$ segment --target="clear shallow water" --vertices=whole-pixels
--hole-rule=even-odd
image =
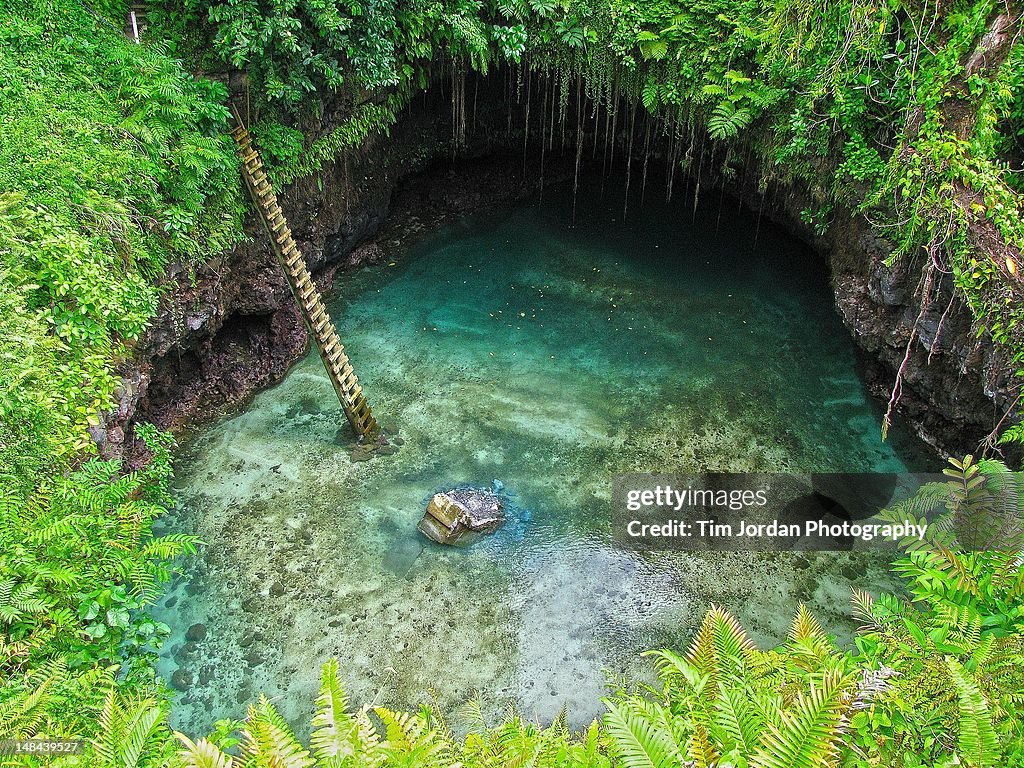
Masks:
[[[567,704],[573,724],[587,723],[599,711],[607,673],[645,674],[639,652],[652,647],[684,644],[712,600],[734,610],[762,643],[781,640],[799,601],[805,601],[833,632],[846,634],[850,586],[889,586],[885,564],[862,555],[638,554],[617,549],[607,530],[612,477],[629,471],[898,471],[928,468],[928,461],[907,438],[879,442],[880,407],[866,397],[849,337],[834,311],[823,265],[797,242],[731,204],[699,210],[694,222],[688,207],[653,204],[621,224],[619,199],[580,201],[576,227],[571,229],[569,195],[547,191],[543,208],[525,206],[449,227],[415,246],[396,266],[368,269],[346,279],[333,303],[336,322],[381,422],[396,424],[405,443],[396,455],[356,464],[348,460],[352,444],[329,382],[315,354],[298,364],[282,384],[257,396],[246,410],[206,430],[182,449],[176,483],[180,509],[166,526],[199,534],[209,544],[154,611],[175,629],[159,665],[165,677],[192,678],[171,719],[186,733],[205,732],[218,717],[239,716],[261,690],[300,728],[313,704],[321,663],[337,655],[353,699],[410,707],[433,696],[449,712],[477,691],[492,714],[512,700],[528,715],[550,720]],[[495,535],[465,550],[438,547],[420,538],[414,528],[432,492],[458,483],[490,485],[496,479],[508,492],[512,519]],[[186,629],[203,622],[206,638],[188,643]]]

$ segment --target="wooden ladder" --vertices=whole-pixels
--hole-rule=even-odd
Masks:
[[[372,412],[326,307],[292,235],[250,134],[236,114],[237,127],[232,130],[242,164],[242,175],[296,300],[347,418],[357,435],[374,438],[381,434],[381,430]]]

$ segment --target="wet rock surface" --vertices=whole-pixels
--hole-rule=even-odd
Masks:
[[[504,506],[500,498],[490,491],[471,488],[460,488],[433,495],[427,505],[425,514],[416,527],[424,536],[438,543],[445,544],[467,543],[474,533],[479,534],[493,533],[505,521]]]

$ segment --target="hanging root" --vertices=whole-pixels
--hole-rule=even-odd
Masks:
[[[929,260],[923,280],[923,286],[921,292],[921,306],[906,346],[904,356],[896,374],[896,377],[884,417],[882,427],[882,439],[886,440],[892,424],[893,415],[902,395],[902,384],[906,368],[910,359],[914,343],[917,338],[920,323],[930,304],[935,275],[938,270],[937,254],[938,248],[934,245],[929,248]]]
[[[1010,405],[1004,413],[1002,417],[995,425],[992,430],[976,447],[976,453],[983,456],[987,456],[994,452],[999,452],[998,443],[1000,433],[1003,425],[1009,416],[1015,409],[1020,399],[1022,389],[1018,388],[1016,395],[1010,401]]]
[[[634,136],[636,116],[636,105],[634,104],[631,112],[629,130],[625,186],[623,209],[623,222],[626,219],[628,208],[633,150]]]
[[[581,80],[579,76],[577,78],[577,139],[573,188],[573,196],[571,226],[575,227],[576,215],[576,210],[579,182],[580,166],[584,137],[582,110],[583,98]]]
[[[929,351],[926,363],[930,365],[933,357],[938,348],[939,342],[945,327],[949,315],[956,299],[956,294],[954,290],[951,294],[949,303],[941,316],[931,345]]]

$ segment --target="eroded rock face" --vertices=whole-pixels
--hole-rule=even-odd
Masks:
[[[432,540],[442,544],[467,543],[476,534],[493,533],[504,521],[504,507],[499,497],[489,491],[474,489],[456,489],[435,495],[428,502],[425,514],[417,526],[417,530]]]
[[[975,453],[1008,412],[1010,420],[1016,399],[1006,365],[992,345],[976,337],[972,314],[956,291],[948,274],[938,281],[928,306],[921,312],[922,265],[907,256],[891,267],[885,263],[893,248],[860,217],[851,216],[843,234],[832,237],[833,286],[837,309],[859,347],[865,351],[865,381],[874,395],[887,403],[899,370],[903,369],[898,417],[907,420],[924,440],[946,454]],[[1020,460],[1015,451],[1007,450],[1004,457],[1013,462]]]
[[[955,291],[949,274],[936,281],[928,307],[921,314],[920,297],[923,279],[921,260],[908,255],[887,266],[894,245],[860,213],[836,208],[827,234],[818,233],[801,218],[801,211],[823,205],[825,191],[771,184],[766,192],[742,181],[738,184],[726,181],[727,190],[742,198],[750,207],[777,222],[825,256],[831,271],[836,308],[858,347],[862,352],[863,377],[870,392],[884,404],[889,400],[899,369],[903,369],[901,391],[895,417],[910,425],[920,438],[944,456],[976,453],[985,446],[999,423],[1004,428],[1020,419],[1014,410],[1016,395],[1007,364],[989,341],[977,338],[970,309]],[[1002,457],[1014,466],[1022,462],[1020,449],[1001,446]],[[709,187],[722,180],[710,177],[706,180]],[[757,179],[753,169],[746,177]]]

